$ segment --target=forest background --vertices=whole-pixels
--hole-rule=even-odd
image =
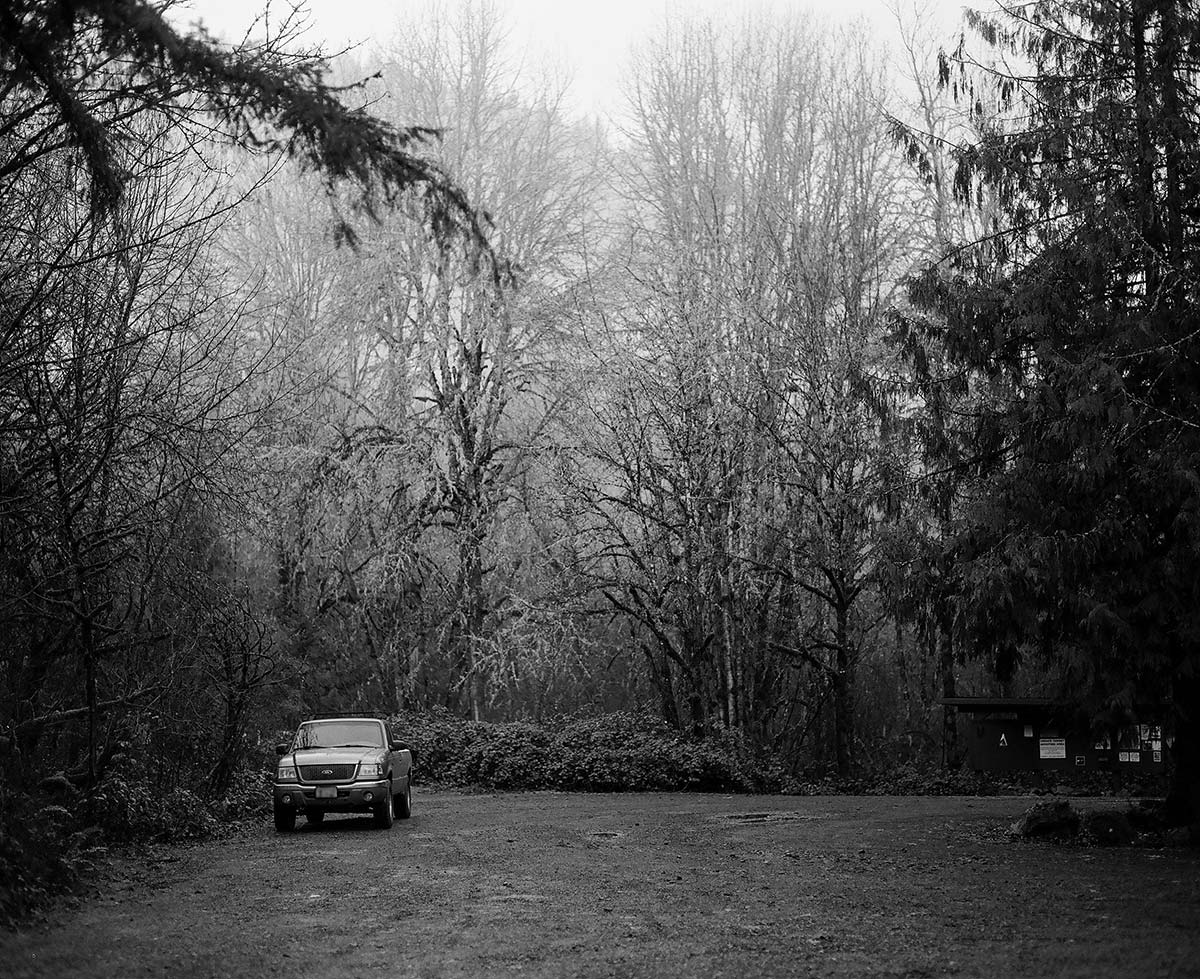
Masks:
[[[501,13],[478,1],[401,23],[389,44],[324,60],[305,53],[292,17],[241,50],[291,80],[260,125],[239,104],[216,66],[180,80],[177,49],[114,52],[103,20],[66,19],[61,46],[41,49],[12,22],[0,130],[2,350],[0,357],[0,733],[7,847],[31,808],[59,792],[66,821],[108,821],[111,833],[196,820],[241,791],[253,794],[275,734],[314,712],[377,711],[427,734],[426,758],[464,748],[474,722],[519,722],[496,745],[591,742],[597,765],[642,741],[695,784],[777,789],[788,780],[956,765],[959,748],[941,696],[993,693],[1069,699],[1101,727],[1129,719],[1144,702],[1176,704],[1182,795],[1194,802],[1195,584],[1192,350],[1196,23],[1184,4],[1026,4],[991,20],[968,14],[969,46],[933,34],[919,9],[898,9],[901,44],[882,51],[864,29],[766,9],[728,21],[674,19],[633,58],[624,123],[612,130],[567,112],[562,85],[509,49]],[[381,119],[408,140],[382,196],[355,162],[362,119]],[[314,92],[331,83],[351,113],[341,130]],[[560,783],[629,787],[610,769]],[[26,0],[8,18],[59,8]],[[137,14],[138,2],[78,5]]]

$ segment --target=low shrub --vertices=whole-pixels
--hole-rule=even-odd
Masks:
[[[109,774],[97,788],[90,802],[90,811],[94,821],[104,832],[106,838],[115,842],[149,841],[176,842],[200,839],[212,835],[218,824],[217,818],[202,799],[189,789],[178,787],[165,790],[130,772],[118,770]]]
[[[784,786],[779,764],[754,750],[735,732],[719,732],[700,740],[687,739],[653,716],[625,713],[566,719],[545,727],[526,723],[495,723],[464,721],[444,712],[403,714],[392,719],[393,727],[409,742],[414,754],[414,780],[457,786],[512,790],[551,789],[590,791],[778,791]]]
[[[40,788],[30,793],[19,793],[0,785],[0,925],[11,926],[43,907],[57,896],[76,889],[93,864],[101,838],[94,830],[83,828],[75,812],[80,797],[66,780],[60,784]]]
[[[109,772],[88,800],[64,775],[53,775],[23,793],[0,783],[0,926],[11,927],[22,922],[60,896],[79,890],[88,881],[107,845],[153,842],[181,843],[207,838],[244,819],[260,820],[271,809],[270,773],[260,768],[238,772],[223,799],[207,801],[185,788],[164,789],[126,763]]]
[[[231,823],[262,818],[272,811],[272,773],[275,767],[273,757],[270,765],[256,764],[236,772],[224,796],[206,803],[208,811],[218,823]]]

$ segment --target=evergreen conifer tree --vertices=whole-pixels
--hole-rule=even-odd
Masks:
[[[1148,703],[1172,705],[1174,774],[1169,807],[1180,822],[1200,822],[1200,317],[1200,95],[1196,88],[1200,11],[1181,0],[1059,0],[1002,7],[998,16],[967,15],[968,26],[1002,55],[993,66],[982,66],[961,48],[940,62],[940,85],[971,111],[984,137],[957,151],[956,194],[965,205],[986,200],[1000,218],[988,237],[952,252],[911,281],[910,297],[917,314],[903,321],[918,366],[947,361],[972,379],[943,418],[958,418],[950,445],[969,448],[957,518],[944,546],[956,562],[960,633],[1007,674],[1024,658],[1046,655],[1093,718],[1127,719]]]
[[[104,211],[119,201],[127,177],[121,162],[120,123],[139,108],[154,108],[183,119],[201,111],[214,120],[216,131],[241,145],[285,154],[334,183],[346,183],[356,189],[355,207],[367,213],[409,191],[425,201],[429,224],[438,235],[461,230],[487,250],[484,232],[486,217],[473,210],[464,193],[420,148],[439,133],[422,125],[397,127],[345,101],[346,89],[330,84],[327,61],[318,54],[289,51],[275,39],[229,47],[199,29],[179,33],[163,15],[171,3],[148,0],[8,0],[0,6],[0,96],[10,108],[0,130],[0,139],[18,131],[27,144],[7,148],[0,169],[2,177],[50,152],[69,147],[77,151],[91,180],[94,205]],[[353,227],[342,220],[337,233],[353,241]],[[40,120],[30,137],[29,120]]]

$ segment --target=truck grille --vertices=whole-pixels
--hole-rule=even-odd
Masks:
[[[324,765],[299,765],[300,780],[307,782],[328,782],[345,781],[353,779],[357,767],[356,764],[328,764]]]

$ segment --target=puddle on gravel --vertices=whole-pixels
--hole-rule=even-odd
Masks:
[[[831,818],[831,814],[825,813],[813,814],[782,811],[774,812],[730,813],[712,817],[717,822],[730,822],[738,824],[775,822],[820,820]]]

